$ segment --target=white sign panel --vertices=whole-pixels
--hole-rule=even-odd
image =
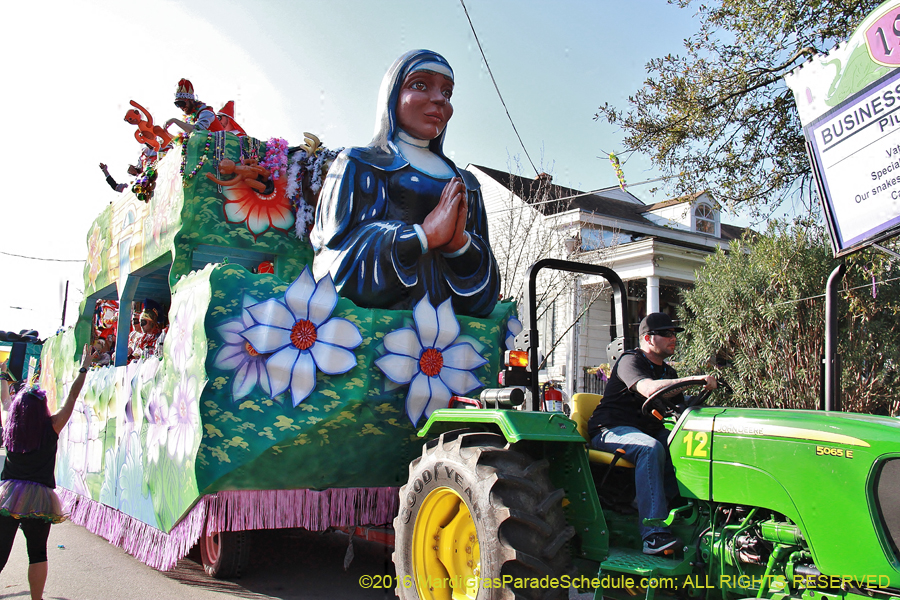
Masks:
[[[876,236],[900,224],[900,70],[895,70],[885,78],[873,84],[837,108],[809,125],[806,132],[818,164],[827,201],[835,222],[837,243],[841,250]]]
[[[887,0],[864,19],[850,38],[826,54],[817,55],[787,75],[785,81],[793,92],[829,230],[835,256],[847,254],[900,231],[900,67],[900,0]]]

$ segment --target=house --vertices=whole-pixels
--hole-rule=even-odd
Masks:
[[[741,236],[745,229],[723,223],[712,193],[705,191],[648,205],[618,186],[587,193],[554,184],[546,173],[532,179],[477,165],[467,166],[482,185],[492,244],[501,272],[503,295],[520,301],[520,312],[524,310],[525,270],[538,259],[550,257],[600,264],[612,268],[625,281],[628,292],[628,322],[632,340],[636,340],[640,320],[649,312],[661,311],[675,317],[681,289],[692,287],[696,271],[716,249]],[[538,310],[541,351],[545,355],[548,378],[565,381],[564,389],[570,394],[590,388],[591,381],[583,369],[608,362],[606,347],[618,334],[614,329],[612,296],[601,277],[552,273],[540,281]]]

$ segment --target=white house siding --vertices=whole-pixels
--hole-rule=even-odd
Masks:
[[[593,367],[608,362],[606,348],[611,341],[610,330],[610,324],[612,320],[610,293],[605,290],[594,302],[579,323],[578,340],[578,351],[579,363],[577,371],[577,391],[583,391],[582,367]],[[594,295],[595,286],[587,286],[582,290],[585,301]]]

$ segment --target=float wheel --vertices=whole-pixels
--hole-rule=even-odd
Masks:
[[[229,532],[214,532],[210,534],[205,530],[200,540],[201,557],[204,569],[209,576],[218,579],[238,578],[246,571],[250,556],[250,532],[245,531]]]

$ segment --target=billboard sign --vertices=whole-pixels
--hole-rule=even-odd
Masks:
[[[865,19],[850,39],[827,54],[817,56],[786,76],[786,82],[793,92],[803,126],[812,167],[825,213],[835,256],[844,255],[900,232],[900,67],[900,0],[888,0]]]

